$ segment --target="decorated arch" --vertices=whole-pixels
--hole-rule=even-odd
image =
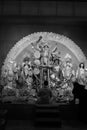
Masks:
[[[52,47],[58,46],[58,51],[61,51],[61,58],[63,59],[65,54],[66,54],[68,50],[72,56],[73,54],[72,58],[74,59],[73,61],[77,64],[81,62],[86,62],[86,58],[84,54],[78,45],[76,44],[70,39],[65,36],[53,33],[45,32],[37,32],[39,33],[34,33],[25,37],[16,43],[12,49],[11,47],[11,49],[7,55],[7,56],[4,63],[4,67],[6,67],[13,63],[21,54],[22,57],[21,53],[23,52],[23,54],[26,53],[26,52],[29,53],[29,51],[33,51],[32,50],[31,44],[34,43],[35,45],[36,41],[38,41],[40,37],[42,37],[41,41],[46,43],[46,42],[52,45]],[[63,48],[63,52],[62,50]],[[25,49],[25,52],[24,51]]]
[[[59,100],[61,96],[61,100],[67,100],[67,96],[69,101],[73,99],[72,89],[73,91],[73,86],[69,78],[69,85],[65,79],[67,79],[63,76],[65,76],[64,70],[65,62],[68,61],[72,67],[72,68],[75,72],[77,68],[80,63],[82,63],[86,64],[87,62],[86,58],[84,54],[78,45],[76,45],[73,41],[66,37],[65,36],[53,33],[45,32],[38,32],[27,36],[22,39],[15,44],[13,48],[9,51],[2,67],[2,74],[1,74],[6,83],[3,88],[3,95],[8,95],[7,93],[7,89],[14,92],[16,94],[12,94],[14,95],[18,98],[19,97],[25,93],[25,99],[28,95],[28,97],[32,97],[33,100],[37,94],[40,90],[40,89],[44,88],[44,84],[52,93],[52,95],[57,95],[53,97],[55,97],[57,101],[58,100]],[[19,82],[19,77],[21,77],[21,82]],[[6,80],[6,76],[10,78]],[[60,69],[57,69],[59,65]],[[72,76],[75,76],[74,72]],[[14,84],[13,82],[14,79]]]

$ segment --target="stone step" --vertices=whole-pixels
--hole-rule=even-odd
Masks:
[[[47,117],[50,118],[54,118],[52,117],[59,118],[60,117],[60,113],[58,112],[53,113],[55,112],[47,112],[49,113],[45,112],[36,112],[35,115],[36,118],[42,117],[43,118]]]
[[[36,109],[36,112],[43,113],[41,112],[46,113],[44,112],[48,113],[52,113],[50,112],[54,113],[58,113],[61,112],[57,109]]]
[[[44,117],[40,117],[35,119],[37,120],[35,121],[46,122],[56,122],[60,121],[60,118],[52,118],[46,117],[42,118]]]
[[[61,127],[61,120],[57,118],[58,119],[54,118],[37,118],[35,121],[35,126],[37,126],[41,127],[39,126],[44,127]]]

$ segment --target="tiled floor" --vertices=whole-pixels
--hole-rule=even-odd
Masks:
[[[61,128],[44,128],[42,127],[43,128],[39,127],[41,128],[36,127],[38,128],[34,127],[34,126],[30,121],[26,120],[9,120],[6,127],[6,130],[87,130],[87,124],[85,123],[80,122],[76,121],[62,121],[62,125]]]

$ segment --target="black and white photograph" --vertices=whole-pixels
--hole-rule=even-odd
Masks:
[[[46,0],[0,0],[0,130],[87,130],[87,2],[83,0]]]

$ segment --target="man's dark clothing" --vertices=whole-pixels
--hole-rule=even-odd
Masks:
[[[39,99],[39,103],[44,104],[48,104],[50,100],[51,96],[52,98],[52,93],[50,89],[48,88],[44,88],[40,89],[40,90],[38,94]]]

